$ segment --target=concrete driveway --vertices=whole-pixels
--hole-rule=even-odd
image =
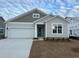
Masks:
[[[29,57],[29,54],[31,49],[32,43],[32,39],[2,39],[4,40],[0,40],[0,58],[25,58]]]

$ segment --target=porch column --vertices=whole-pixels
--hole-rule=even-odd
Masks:
[[[8,35],[8,23],[5,23],[5,36],[7,39]]]
[[[45,21],[45,37],[47,37],[47,23]]]
[[[37,24],[35,24],[35,38],[37,38]]]

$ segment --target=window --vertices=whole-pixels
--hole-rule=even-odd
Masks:
[[[35,18],[40,18],[40,14],[38,13],[33,13],[32,17]]]
[[[62,34],[62,24],[54,24],[52,25],[53,33],[57,33]]]
[[[53,33],[57,33],[57,26],[55,25],[53,25],[52,29],[53,27]]]
[[[58,33],[62,33],[62,25],[58,25]]]
[[[0,29],[0,33],[3,33],[3,29]]]

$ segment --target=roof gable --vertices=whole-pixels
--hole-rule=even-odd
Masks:
[[[35,21],[34,22],[34,23],[41,22],[47,22],[52,20],[53,19],[54,20],[56,18],[61,19],[67,22],[68,23],[69,23],[66,19],[58,15],[54,15],[52,16],[48,15],[46,16],[41,18]]]
[[[39,13],[40,14],[40,18],[46,16],[47,14],[36,8],[34,9],[29,11],[25,13],[15,17],[15,18],[10,19],[8,22],[32,22],[36,20],[38,19],[32,17],[32,14],[35,13]]]
[[[66,19],[58,15],[57,15],[53,17],[48,20],[47,22],[53,20],[51,19],[59,18],[67,22],[68,23],[69,23]]]
[[[0,17],[0,22],[4,22],[5,20],[4,21],[3,17]]]

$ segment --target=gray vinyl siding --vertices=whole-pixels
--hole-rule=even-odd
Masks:
[[[4,24],[5,20],[4,21],[3,17],[0,17],[0,30],[1,30],[0,34],[0,38],[3,38],[5,33],[5,22]],[[3,29],[3,30],[2,31],[2,29]]]
[[[47,15],[39,11],[39,10],[34,10],[34,11],[30,12],[29,13],[27,12],[26,15],[22,15],[18,17],[13,19],[11,22],[32,22],[36,20],[39,19],[39,18],[34,18],[32,16],[33,13],[39,13],[40,14],[40,18],[44,17],[45,16]],[[28,14],[27,13],[28,13]]]
[[[5,26],[5,22],[4,24],[5,20],[1,17],[0,18],[0,28],[4,28]]]
[[[5,28],[5,24],[4,23],[0,23],[0,28]]]
[[[69,37],[68,28],[68,22],[67,22],[61,18],[57,17],[59,18],[55,17],[57,18],[51,19],[51,20],[47,22],[47,37]],[[52,25],[50,25],[54,23],[62,23],[63,25],[63,34],[53,34]]]

